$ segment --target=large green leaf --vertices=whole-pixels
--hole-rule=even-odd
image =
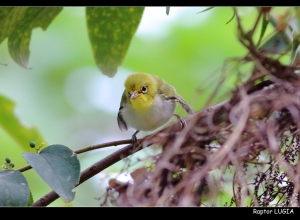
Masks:
[[[6,11],[6,15],[0,22],[2,24],[1,28],[6,28],[7,31],[3,30],[0,34],[1,34],[0,39],[8,37],[8,42],[9,52],[14,61],[23,67],[28,68],[28,61],[30,52],[29,47],[32,29],[40,27],[44,30],[46,30],[48,26],[57,15],[61,11],[63,7],[22,7],[18,8],[14,8]]]
[[[24,15],[24,14],[28,7],[0,7],[0,44],[8,37],[12,34],[11,33],[15,30],[16,25],[20,22]]]
[[[79,181],[80,169],[80,164],[76,154],[74,154],[72,150],[65,146],[56,144],[58,145],[51,145],[41,151],[40,154],[32,153],[24,153],[22,154],[25,159],[42,178],[46,182],[65,202],[69,202],[74,199],[75,193],[71,191]]]
[[[167,6],[166,9],[166,14],[169,15],[170,10],[170,6]]]
[[[101,71],[106,75],[110,77],[113,77],[117,71],[117,67],[121,64],[125,56],[131,40],[137,29],[143,14],[144,7],[86,7],[86,15],[88,31],[89,36],[93,51],[95,61]]]
[[[4,96],[0,95],[0,125],[17,143],[27,151],[30,147],[28,145],[30,141],[36,141],[34,142],[41,144],[39,143],[45,142],[45,140],[35,127],[28,128],[21,124],[14,114],[14,103],[10,100]]]
[[[0,206],[26,206],[28,202],[30,194],[30,192],[27,181],[23,175],[18,171],[10,170],[3,170],[1,171],[0,172]]]

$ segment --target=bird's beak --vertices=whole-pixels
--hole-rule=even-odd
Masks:
[[[134,99],[139,96],[139,93],[137,92],[132,92],[130,95],[130,99]]]

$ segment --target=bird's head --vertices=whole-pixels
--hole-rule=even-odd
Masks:
[[[156,80],[152,75],[144,73],[136,73],[129,75],[126,80],[124,86],[125,84],[126,95],[128,99],[131,104],[133,109],[138,110],[144,110],[148,108],[153,104],[155,96],[156,96],[157,92],[157,84]]]

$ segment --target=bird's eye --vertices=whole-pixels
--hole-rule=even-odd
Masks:
[[[141,89],[142,93],[145,93],[143,94],[147,93],[147,86],[145,84],[144,87],[143,85]]]

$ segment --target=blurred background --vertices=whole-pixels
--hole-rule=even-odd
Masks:
[[[95,144],[130,138],[134,130],[122,133],[118,127],[116,118],[123,89],[123,82],[129,74],[135,72],[143,72],[156,74],[175,87],[179,94],[197,111],[205,105],[213,90],[217,87],[222,71],[228,67],[223,65],[228,58],[245,56],[246,51],[236,38],[236,24],[234,20],[226,25],[233,15],[233,10],[228,7],[221,7],[197,14],[206,8],[200,7],[170,7],[170,15],[166,16],[166,7],[146,7],[142,20],[121,67],[114,78],[110,78],[102,74],[95,64],[87,33],[84,7],[65,7],[44,32],[39,28],[33,30],[30,46],[29,70],[19,66],[10,58],[7,47],[7,39],[0,46],[0,63],[6,65],[0,65],[0,93],[11,99],[16,104],[15,114],[25,126],[36,126],[48,144],[63,144],[75,150]],[[127,173],[117,176],[125,163],[120,162],[105,170],[75,189],[75,200],[67,204],[59,198],[49,206],[99,206],[100,202],[96,198],[102,197],[105,192],[108,178],[118,176],[119,180],[124,181],[131,179]],[[25,151],[0,127],[0,160],[10,157],[16,165],[16,169],[26,166],[26,162],[21,154]],[[52,190],[32,169],[23,173],[27,179],[35,201]],[[92,151],[79,155],[82,170],[115,151],[122,146]],[[212,104],[226,100],[228,91],[232,88],[234,80],[229,77],[219,89],[219,94]],[[254,8],[245,7],[239,10],[244,20],[257,14]],[[179,106],[176,112],[183,117],[187,116]],[[28,152],[33,151],[28,144]],[[143,157],[142,153],[133,157]],[[146,135],[142,133],[138,137]]]

